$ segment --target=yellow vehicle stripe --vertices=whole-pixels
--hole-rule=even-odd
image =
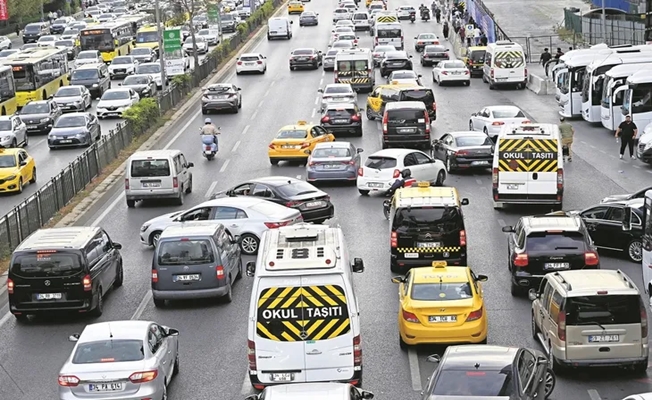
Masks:
[[[499,159],[498,166],[500,172],[556,172],[558,168],[559,151],[557,139],[501,139],[499,143]]]
[[[459,246],[448,246],[446,247],[427,248],[411,247],[397,248],[398,253],[430,253],[453,252],[459,252],[462,248]]]
[[[523,53],[516,51],[504,51],[502,52],[497,52],[494,58],[494,63],[497,68],[503,68],[508,69],[521,67],[525,64]]]
[[[261,332],[264,332],[265,334],[264,336],[272,340],[279,341],[281,341],[279,339],[270,332],[267,329],[263,324],[259,323],[257,323],[257,330]]]

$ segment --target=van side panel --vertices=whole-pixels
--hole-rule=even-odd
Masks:
[[[527,167],[525,163],[526,155],[522,150],[523,141],[520,139],[508,139],[500,138],[498,145],[498,151],[495,156],[497,162],[494,163],[494,167],[498,169],[498,193],[500,197],[505,197],[506,199],[517,198],[521,196],[526,196],[529,191],[528,184],[528,176]]]

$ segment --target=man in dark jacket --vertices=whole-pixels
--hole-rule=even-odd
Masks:
[[[622,159],[626,147],[629,147],[630,158],[635,159],[636,157],[634,153],[634,145],[635,141],[638,131],[636,124],[631,120],[631,116],[627,115],[624,122],[621,123],[615,133],[616,138],[620,137],[621,142],[620,151],[620,159]]]
[[[545,48],[543,53],[541,54],[540,59],[540,63],[544,68],[546,77],[548,77],[548,67],[547,63],[552,59],[552,56],[548,48]]]

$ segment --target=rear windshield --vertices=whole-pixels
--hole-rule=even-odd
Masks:
[[[294,130],[283,130],[281,131],[277,134],[277,138],[282,139],[303,139],[307,137],[307,130],[298,130],[292,129]]]
[[[144,360],[144,355],[143,342],[139,340],[119,340],[109,340],[84,343],[78,345],[72,360],[72,364],[86,364],[135,361]]]
[[[459,210],[454,207],[444,207],[440,208],[428,207],[420,208],[401,208],[397,211],[393,225],[396,228],[408,228],[437,225],[442,229],[442,233],[460,228],[459,225],[462,220]]]
[[[311,49],[298,49],[300,50],[296,50],[291,54],[296,55],[311,55],[315,52]]]
[[[459,137],[455,139],[456,143],[458,147],[476,146],[489,145],[494,144],[490,137],[476,136],[470,136],[468,137]]]
[[[18,276],[29,277],[71,276],[77,274],[82,271],[81,259],[79,254],[54,251],[46,251],[48,252],[19,254],[15,256],[12,262],[12,273]]]
[[[347,119],[351,116],[355,114],[355,110],[351,108],[352,109],[329,109],[327,112],[328,116],[336,118],[338,117],[347,118]]]
[[[388,169],[395,168],[397,164],[397,160],[393,158],[387,157],[380,157],[372,156],[367,159],[365,163],[366,167],[374,169]]]
[[[539,251],[546,252],[564,250],[572,250],[585,249],[584,236],[578,232],[561,232],[557,233],[547,232],[533,232],[527,237],[526,244],[526,249],[529,251]]]
[[[392,126],[395,125],[401,125],[410,124],[425,123],[425,115],[423,110],[392,110],[387,112],[388,116],[388,125]]]
[[[525,115],[519,110],[494,110],[493,113],[493,117],[496,118],[525,118]]]
[[[566,325],[594,325],[598,324],[602,325],[613,324],[635,324],[641,322],[640,300],[637,295],[598,295],[594,296],[569,297],[566,300],[565,310],[567,314]]]
[[[414,300],[439,301],[456,300],[472,298],[473,297],[470,285],[468,282],[463,282],[459,283],[429,283],[413,284],[412,289],[411,298]]]
[[[479,62],[484,62],[486,51],[484,50],[477,50],[471,52],[468,57],[470,59],[474,62],[481,63]]]
[[[396,38],[401,37],[402,33],[400,29],[378,29],[377,32],[377,37],[380,38]]]
[[[315,149],[311,156],[314,158],[318,158],[339,157],[350,157],[351,155],[349,148],[319,148]]]
[[[401,96],[400,101],[419,101],[429,105],[435,102],[433,91],[427,89],[423,89],[421,90],[409,90],[401,91]]]
[[[511,364],[501,370],[483,371],[473,370],[469,371],[457,370],[445,370],[440,372],[432,394],[435,396],[460,396],[461,399],[465,396],[484,396],[488,397],[497,396],[512,396]]]
[[[277,189],[282,196],[288,197],[292,197],[297,196],[314,193],[317,193],[317,189],[315,187],[308,183],[300,181],[297,181],[292,183],[276,187]]]
[[[170,175],[170,170],[169,161],[166,159],[158,159],[152,160],[146,159],[148,160],[133,160],[131,164],[131,177],[137,178],[140,177],[164,177]]]
[[[251,61],[257,61],[260,59],[256,56],[243,56],[239,59],[242,61],[246,61],[244,62]]]
[[[215,263],[215,258],[212,249],[211,243],[207,240],[181,240],[177,241],[164,241],[157,250],[158,256],[158,265],[177,265],[204,264]]]

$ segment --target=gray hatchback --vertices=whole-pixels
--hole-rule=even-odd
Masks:
[[[241,89],[233,84],[223,83],[219,83],[210,85],[204,88],[201,100],[202,110],[202,114],[207,114],[212,111],[216,111],[229,110],[237,114],[242,106]]]

